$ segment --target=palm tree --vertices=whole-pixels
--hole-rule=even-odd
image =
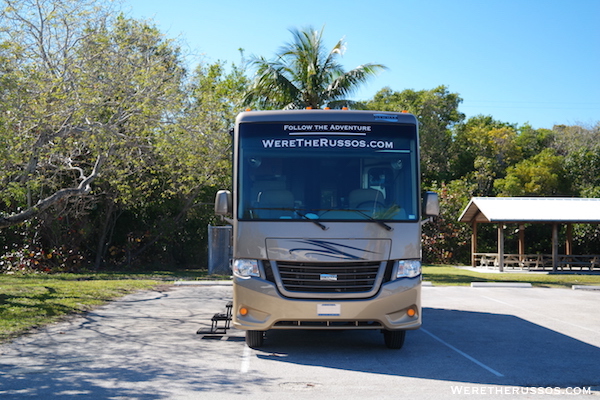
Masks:
[[[309,28],[302,31],[294,29],[289,31],[293,34],[293,41],[281,48],[273,61],[269,61],[262,57],[254,57],[250,64],[256,68],[256,74],[253,82],[245,97],[245,103],[257,108],[270,109],[320,108],[325,105],[334,108],[353,103],[345,98],[357,89],[359,85],[386,68],[384,65],[370,63],[361,65],[346,73],[337,59],[345,52],[345,42],[343,38],[338,41],[331,51],[327,52],[322,42],[323,28],[319,31]]]

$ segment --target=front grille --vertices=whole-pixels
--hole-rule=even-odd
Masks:
[[[373,291],[381,263],[377,262],[369,262],[347,263],[342,264],[322,263],[284,262],[280,261],[276,263],[282,285],[287,292],[330,293],[361,293]]]

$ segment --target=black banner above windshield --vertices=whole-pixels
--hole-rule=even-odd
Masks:
[[[414,127],[409,126],[382,124],[285,124],[270,123],[272,124],[244,124],[240,126],[240,135],[247,149],[263,150],[274,149],[359,149],[375,151],[398,152],[410,151],[410,139],[414,134]]]

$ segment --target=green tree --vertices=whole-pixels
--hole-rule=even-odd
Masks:
[[[462,212],[475,192],[476,188],[474,184],[469,182],[465,179],[459,179],[445,183],[432,185],[431,189],[438,193],[440,201],[440,215],[428,223],[423,225],[423,257],[426,262],[448,264],[460,262],[468,264],[470,253],[470,227],[466,224],[458,222],[458,217]]]
[[[146,22],[133,20],[118,16],[111,24],[86,37],[78,48],[83,65],[78,94],[85,106],[86,120],[92,121],[96,129],[82,139],[91,151],[108,151],[111,155],[102,170],[102,178],[98,180],[91,200],[96,203],[95,210],[89,217],[94,219],[93,224],[99,228],[88,236],[97,238],[94,265],[97,269],[106,258],[108,249],[116,243],[126,243],[126,258],[128,263],[137,255],[146,242],[158,234],[148,229],[149,220],[161,220],[163,208],[157,204],[165,199],[162,195],[169,188],[169,171],[162,167],[161,157],[156,147],[160,134],[172,126],[185,98],[183,85],[186,72],[182,66],[179,50],[172,41],[167,39],[153,26]],[[131,213],[136,216],[135,222],[131,220]]]
[[[477,195],[484,196],[494,195],[493,184],[495,180],[504,177],[506,168],[518,162],[522,159],[521,149],[517,142],[517,128],[513,125],[493,120],[491,116],[478,116],[470,118],[466,123],[456,128],[451,152],[452,156],[451,165],[453,175],[457,177],[466,177],[469,181],[477,183]]]
[[[83,149],[79,142],[68,151],[63,147],[64,143],[88,130],[90,124],[82,123],[78,97],[74,89],[77,85],[75,77],[80,70],[76,50],[81,40],[99,26],[105,23],[107,16],[106,10],[99,11],[96,1],[77,2],[68,0],[44,1],[23,0],[18,2],[3,0],[1,12],[0,40],[12,65],[7,78],[16,84],[3,97],[3,107],[7,110],[4,122],[4,133],[11,139],[6,141],[6,151],[10,156],[5,161],[0,176],[3,182],[0,194],[6,207],[0,218],[0,228],[25,221],[54,205],[72,196],[83,196],[89,193],[92,181],[97,177],[99,169],[106,158],[106,153],[97,153],[80,164]],[[83,24],[80,19],[85,18],[94,12],[94,18]]]
[[[517,133],[516,144],[521,150],[523,159],[531,158],[546,148],[551,147],[555,140],[556,135],[552,130],[543,128],[539,129],[534,129],[528,123],[518,128]]]
[[[65,247],[71,252],[81,251],[97,255],[96,266],[108,249],[119,216],[133,204],[145,204],[150,210],[153,197],[163,191],[167,181],[155,145],[156,138],[182,109],[184,70],[177,47],[147,23],[113,15],[98,1],[44,0],[25,0],[18,3],[5,1],[1,29],[3,56],[12,61],[8,82],[18,82],[2,93],[3,118],[0,132],[6,138],[4,152],[10,155],[0,163],[1,228],[29,221],[20,230],[35,238],[36,245],[52,248]],[[34,241],[23,236],[23,243]],[[136,244],[138,236],[128,241]],[[6,240],[12,245],[19,245],[13,240]]]
[[[92,200],[91,184],[102,170],[105,181],[113,176],[122,187],[147,152],[154,128],[162,122],[167,106],[176,109],[183,70],[179,65],[178,52],[168,41],[163,41],[157,30],[146,25],[120,17],[113,21],[103,11],[95,14],[96,4],[66,1],[27,1],[19,3],[19,9],[9,0],[5,15],[7,21],[12,21],[11,37],[3,38],[21,42],[9,42],[19,64],[13,73],[26,91],[14,90],[6,106],[12,108],[5,126],[6,134],[12,137],[5,151],[14,155],[12,165],[4,165],[2,177],[8,190],[0,193],[9,208],[4,210],[6,214],[18,209],[24,210],[0,218],[0,228],[29,219],[61,201],[74,196],[80,197],[79,201]]]
[[[407,90],[397,93],[386,87],[378,92],[373,99],[361,104],[361,108],[384,111],[408,111],[414,114],[419,121],[421,153],[421,164],[424,182],[427,184],[434,181],[449,180],[449,166],[450,160],[449,151],[452,141],[451,128],[463,121],[465,115],[458,111],[458,107],[462,100],[457,93],[450,93],[446,86],[439,86],[431,90],[423,90],[419,91]]]
[[[151,232],[151,237],[146,238],[132,255],[132,259],[151,249],[153,255],[164,253],[163,248],[169,249],[170,262],[189,265],[206,259],[206,246],[200,245],[207,242],[207,225],[216,223],[213,206],[216,190],[231,186],[231,137],[229,132],[232,128],[248,84],[244,69],[233,64],[228,72],[222,62],[203,64],[197,67],[185,89],[188,95],[183,110],[174,124],[157,133],[155,147],[159,161],[161,176],[159,180],[162,184],[160,193],[147,200],[161,212],[138,229]],[[134,207],[142,212],[147,207],[141,204]]]
[[[586,126],[576,125],[572,126],[558,125],[553,127],[552,132],[555,138],[552,144],[559,154],[564,156],[564,168],[567,182],[571,183],[573,194],[581,197],[600,198],[600,122],[593,126]],[[577,254],[597,254],[600,241],[600,229],[599,225],[583,224],[574,224],[573,237]]]
[[[578,125],[570,126],[560,125],[554,126],[552,132],[554,139],[551,146],[556,149],[557,153],[565,157],[565,169],[569,180],[572,184],[574,193],[586,197],[597,197],[600,190],[600,122],[593,126],[586,127]]]
[[[565,155],[572,151],[576,151],[580,149],[591,149],[597,146],[600,141],[600,121],[594,126],[588,127],[580,125],[567,126],[565,125],[557,125],[553,127],[552,131],[554,135],[554,140],[552,146],[557,149],[558,154]]]
[[[570,194],[569,182],[565,178],[564,161],[564,157],[557,155],[554,149],[548,148],[531,158],[522,161],[513,166],[509,167],[505,178],[496,180],[494,184],[502,196],[545,196],[566,195]]]
[[[570,152],[564,156],[564,168],[566,172],[567,180],[572,184],[574,193],[582,197],[600,197],[600,144],[587,148],[580,148]]]
[[[345,39],[340,39],[331,50],[327,51],[323,42],[323,28],[319,31],[309,28],[303,30],[291,29],[293,40],[281,48],[273,60],[268,60],[263,57],[254,57],[250,63],[256,70],[256,74],[245,98],[245,104],[265,109],[291,109],[311,107],[318,108],[325,106],[336,107],[353,103],[345,98],[350,95],[362,84],[386,68],[382,65],[371,63],[364,64],[346,72],[337,59],[342,56],[345,50]]]

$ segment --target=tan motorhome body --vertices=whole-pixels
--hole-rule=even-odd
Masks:
[[[437,197],[430,192],[421,200],[417,119],[411,114],[368,111],[326,110],[296,110],[290,111],[243,112],[238,116],[234,130],[233,193],[222,191],[217,195],[215,209],[218,215],[232,214],[233,236],[233,327],[247,331],[246,340],[251,347],[261,346],[264,332],[271,329],[380,329],[389,348],[401,348],[405,331],[421,326],[421,214],[437,214]]]

